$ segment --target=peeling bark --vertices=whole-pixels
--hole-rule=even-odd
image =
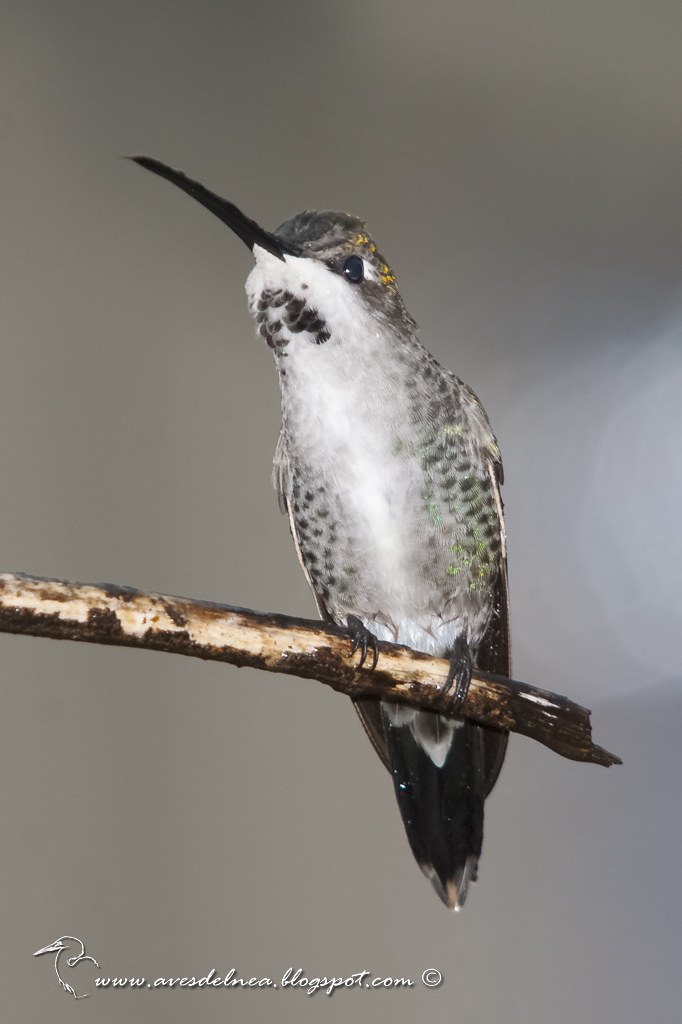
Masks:
[[[452,714],[452,695],[443,692],[450,662],[387,643],[380,643],[376,669],[357,668],[358,656],[349,659],[350,641],[343,628],[302,619],[142,591],[110,584],[84,584],[6,572],[0,575],[0,632],[155,650],[314,679],[352,697],[375,697]],[[474,669],[467,699],[460,713],[482,724],[502,728],[531,737],[566,758],[606,765],[621,763],[619,758],[591,742],[590,711],[566,698],[529,685]]]

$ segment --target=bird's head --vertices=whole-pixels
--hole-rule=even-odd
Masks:
[[[48,953],[58,953],[63,950],[74,950],[79,949],[82,954],[83,948],[81,941],[71,936],[63,936],[32,954],[36,956]]]
[[[251,309],[268,344],[278,353],[290,343],[321,345],[332,339],[336,342],[354,337],[370,337],[379,330],[400,335],[413,335],[416,326],[404,307],[393,273],[369,235],[363,221],[347,213],[306,211],[285,222],[273,232],[267,231],[240,211],[235,205],[211,192],[199,183],[158,161],[147,157],[133,157],[135,162],[179,187],[216,215],[252,250],[256,264],[247,281],[247,292]]]

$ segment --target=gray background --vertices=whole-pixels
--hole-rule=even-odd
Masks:
[[[118,156],[146,152],[193,174],[271,228],[302,207],[348,209],[366,218],[433,353],[475,387],[492,417],[505,456],[515,674],[592,706],[597,741],[622,754],[623,768],[575,765],[518,736],[488,807],[481,875],[461,916],[447,914],[412,861],[387,778],[345,700],[317,685],[166,656],[9,636],[2,637],[0,848],[3,1016],[26,1021],[420,1020],[517,1024],[679,1022],[682,909],[680,894],[680,461],[682,179],[682,13],[677,2],[364,3],[4,1],[0,15],[2,568],[91,581],[102,580],[312,617],[315,610],[270,486],[270,463],[278,427],[278,391],[269,352],[255,337],[242,292],[250,255],[225,228],[182,195]],[[426,967],[443,972],[441,988],[315,995],[289,991],[102,992],[85,965],[75,971],[92,997],[77,1004],[57,988],[50,962],[30,954],[64,933],[79,935],[108,975],[201,975],[212,969],[277,979],[290,964],[312,975],[358,972],[418,978]]]

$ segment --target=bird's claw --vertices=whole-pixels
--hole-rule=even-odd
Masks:
[[[448,674],[442,693],[446,695],[454,684],[455,688],[451,703],[451,713],[459,713],[467,697],[472,673],[472,664],[468,644],[466,638],[461,637],[456,640]]]
[[[350,654],[351,658],[357,650],[361,650],[361,656],[358,668],[362,668],[367,658],[368,649],[372,649],[372,663],[370,667],[372,671],[376,666],[378,658],[378,642],[376,636],[369,630],[364,625],[358,617],[353,615],[347,615],[347,629],[352,641],[352,645]]]

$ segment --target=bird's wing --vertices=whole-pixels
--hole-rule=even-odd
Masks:
[[[484,671],[504,676],[511,677],[510,637],[506,540],[503,512],[503,504],[500,492],[500,486],[503,480],[502,464],[499,458],[490,457],[487,464],[500,525],[501,548],[500,571],[495,585],[493,611],[482,641],[478,648],[476,663],[477,667]]]
[[[353,699],[354,706],[366,733],[375,751],[388,771],[391,772],[390,758],[384,717],[381,711],[381,703],[378,699],[370,698]]]
[[[500,570],[495,585],[492,613],[483,639],[476,650],[475,666],[483,671],[508,677],[511,676],[510,641],[506,544],[502,501],[499,489],[503,479],[502,465],[498,453],[497,458],[489,458],[488,467],[500,525],[500,533],[502,545]],[[504,760],[508,739],[508,731],[481,726],[481,735],[483,754],[484,796],[489,795],[497,780]]]
[[[288,516],[290,530],[298,559],[307,581],[313,593],[321,618],[329,623],[333,621],[326,608],[320,596],[313,585],[311,578],[303,558],[294,517],[287,496],[289,490],[290,476],[290,468],[289,461],[286,451],[286,441],[283,429],[279,436],[274,456],[273,465],[272,481],[277,494],[280,511]]]
[[[295,520],[287,498],[290,479],[290,470],[289,461],[286,451],[286,441],[283,430],[279,436],[273,463],[273,484],[277,493],[280,510],[288,516],[291,533],[298,558],[306,578],[315,598],[319,614],[324,621],[334,622],[320,594],[316,591],[302,556]],[[390,762],[384,722],[381,713],[379,700],[367,698],[353,701],[356,710],[371,743],[386,768],[390,771]]]

